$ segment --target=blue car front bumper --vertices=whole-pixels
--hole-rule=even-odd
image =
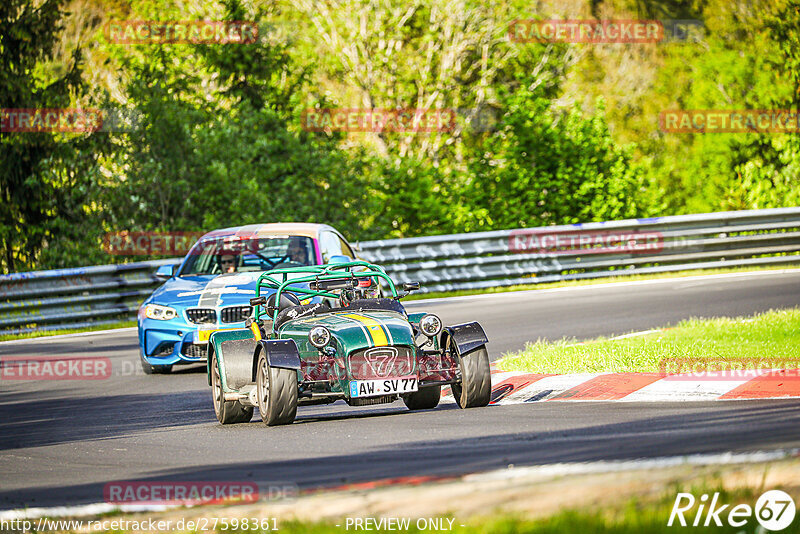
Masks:
[[[141,356],[149,365],[162,366],[205,362],[207,358],[207,335],[202,342],[199,338],[200,328],[196,325],[191,325],[178,318],[166,321],[145,318],[138,321],[139,346]],[[227,329],[245,327],[243,323],[227,323],[224,327],[218,326],[216,328]],[[203,329],[210,330],[215,329],[215,325],[204,325]]]

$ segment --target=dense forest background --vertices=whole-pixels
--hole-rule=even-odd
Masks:
[[[60,134],[0,132],[0,271],[9,272],[142,259],[108,255],[100,245],[106,231],[193,231],[258,222],[291,221],[327,222],[354,240],[415,236],[661,215],[800,205],[800,142],[797,134],[666,134],[658,128],[658,113],[671,109],[800,109],[800,3],[796,0],[579,1],[375,0],[3,0],[0,4],[0,104],[1,108],[116,107],[138,118],[128,131]],[[507,36],[510,22],[519,19],[699,19],[704,29],[687,40],[646,44],[513,43]],[[455,108],[469,111],[453,131],[422,133],[309,132],[300,127],[303,111],[314,108]],[[108,42],[103,27],[113,20],[203,20],[258,21],[259,41],[249,45],[167,44],[127,45]]]

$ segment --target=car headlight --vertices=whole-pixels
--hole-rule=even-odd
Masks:
[[[441,319],[437,316],[433,314],[427,314],[423,316],[419,322],[419,328],[425,335],[429,337],[433,337],[437,335],[441,332],[442,328],[442,324]]]
[[[176,318],[178,315],[176,310],[170,307],[153,304],[149,304],[145,306],[145,317],[158,320],[168,320]]]
[[[330,341],[331,337],[331,333],[326,327],[322,326],[315,326],[310,329],[308,336],[310,342],[315,348],[321,349],[327,345]]]

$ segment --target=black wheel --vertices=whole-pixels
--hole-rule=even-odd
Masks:
[[[172,365],[152,365],[147,362],[142,355],[140,350],[140,359],[141,367],[144,373],[148,375],[157,374],[166,374],[170,373],[172,369]]]
[[[457,357],[461,378],[461,383],[452,385],[452,391],[459,408],[468,408],[485,406],[489,404],[491,396],[491,377],[488,353],[484,346]],[[457,350],[451,338],[449,348],[454,354]]]
[[[266,355],[262,352],[259,358],[257,371],[256,384],[258,396],[258,405],[262,420],[267,426],[273,426],[290,424],[295,420],[298,402],[298,391],[297,372],[290,369],[283,369],[269,366]]]
[[[411,410],[433,409],[439,404],[441,393],[441,386],[432,386],[423,388],[416,392],[408,394],[403,396],[403,401],[407,407]]]
[[[223,425],[248,422],[251,420],[253,413],[253,407],[246,407],[237,401],[225,401],[218,366],[214,355],[211,362],[212,376],[212,389],[215,413],[219,422]]]

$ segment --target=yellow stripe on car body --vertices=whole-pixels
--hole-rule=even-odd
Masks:
[[[352,313],[348,314],[344,314],[343,316],[356,321],[365,326],[372,339],[374,346],[385,346],[389,345],[387,334],[384,330],[380,322],[372,318],[359,314]]]

